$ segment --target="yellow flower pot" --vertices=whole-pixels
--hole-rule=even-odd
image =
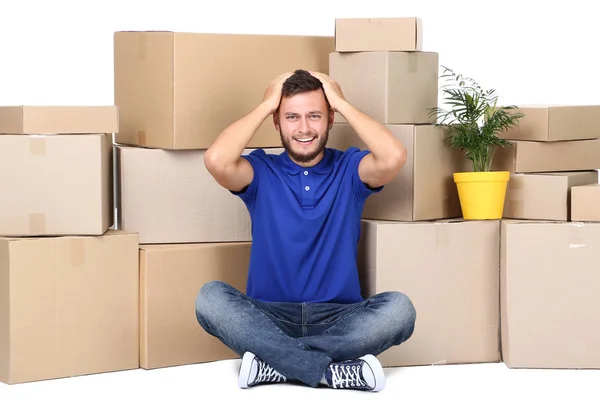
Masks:
[[[510,172],[506,171],[492,171],[488,172],[460,172],[454,173],[454,181],[457,187],[463,218],[469,220],[486,220],[501,219],[503,214],[507,186],[510,176]]]

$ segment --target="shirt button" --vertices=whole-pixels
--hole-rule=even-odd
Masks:
[[[305,190],[307,191],[310,190],[309,186],[305,186]]]
[[[304,175],[308,175],[308,171],[304,171]]]

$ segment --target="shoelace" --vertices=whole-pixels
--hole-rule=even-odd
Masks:
[[[366,387],[367,385],[365,381],[361,377],[361,366],[356,364],[352,365],[343,365],[335,364],[330,366],[331,371],[332,387],[335,388],[347,388]]]
[[[264,362],[258,359],[258,373],[256,378],[255,383],[268,382],[285,382],[286,378],[270,366]]]

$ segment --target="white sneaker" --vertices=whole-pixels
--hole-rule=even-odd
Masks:
[[[238,380],[239,387],[243,389],[263,383],[278,383],[285,382],[288,380],[277,371],[256,356],[251,352],[246,352],[243,357],[241,362]]]
[[[331,388],[340,389],[353,389],[369,391],[381,391],[385,386],[385,375],[382,367],[378,359],[372,355],[366,355],[356,360],[350,360],[339,362],[334,362],[329,365],[325,373],[325,379]]]

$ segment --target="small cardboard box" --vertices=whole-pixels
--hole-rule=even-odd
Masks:
[[[423,35],[422,20],[419,18],[339,18],[335,20],[335,50],[338,52],[359,52],[382,51],[422,51],[423,47]]]

